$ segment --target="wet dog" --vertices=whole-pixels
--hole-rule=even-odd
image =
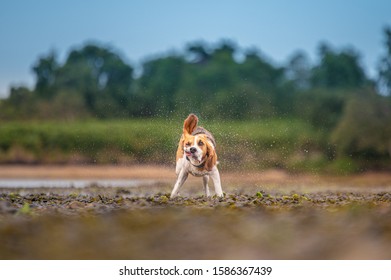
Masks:
[[[171,199],[177,196],[180,189],[185,182],[189,174],[199,177],[203,177],[203,185],[206,197],[210,196],[208,183],[210,178],[212,179],[216,195],[222,198],[223,194],[221,186],[220,176],[217,167],[217,159],[215,139],[211,133],[202,127],[198,127],[198,117],[191,113],[184,122],[183,129],[183,133],[180,139],[176,155],[176,168],[177,180],[171,194]]]

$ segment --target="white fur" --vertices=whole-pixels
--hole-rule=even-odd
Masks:
[[[186,159],[186,154],[176,162],[176,173],[178,176],[170,197],[173,198],[177,196],[181,187],[182,187],[187,178],[189,173],[195,176],[199,177],[203,176],[203,184],[205,195],[208,197],[210,197],[208,182],[209,182],[209,177],[212,179],[216,195],[222,197],[223,195],[220,178],[219,172],[216,165],[213,167],[211,171],[201,171],[196,167],[194,165],[202,164],[201,160],[202,158],[202,150],[197,147],[196,158],[190,157],[190,161]],[[199,142],[195,139],[195,145]],[[190,150],[190,146],[189,148],[184,150]]]

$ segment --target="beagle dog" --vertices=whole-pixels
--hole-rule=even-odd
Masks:
[[[177,180],[171,194],[170,198],[173,198],[177,196],[180,189],[186,180],[189,174],[199,177],[203,177],[203,185],[206,197],[210,196],[208,183],[210,176],[212,179],[216,195],[222,198],[223,192],[221,187],[220,176],[217,167],[216,143],[214,138],[211,133],[202,127],[198,127],[198,117],[191,113],[184,122],[183,133],[180,139],[176,155],[176,168]]]

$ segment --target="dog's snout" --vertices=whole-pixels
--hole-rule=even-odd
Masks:
[[[194,154],[197,150],[195,147],[191,147],[190,150],[190,152]]]

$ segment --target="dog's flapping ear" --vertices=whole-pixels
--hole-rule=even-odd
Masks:
[[[194,131],[197,126],[198,122],[198,117],[196,115],[192,114],[190,114],[184,122],[183,131],[184,134],[190,134]]]
[[[207,143],[207,155],[208,157],[205,162],[205,169],[209,171],[212,171],[213,167],[217,164],[217,155],[213,146],[209,143]]]

